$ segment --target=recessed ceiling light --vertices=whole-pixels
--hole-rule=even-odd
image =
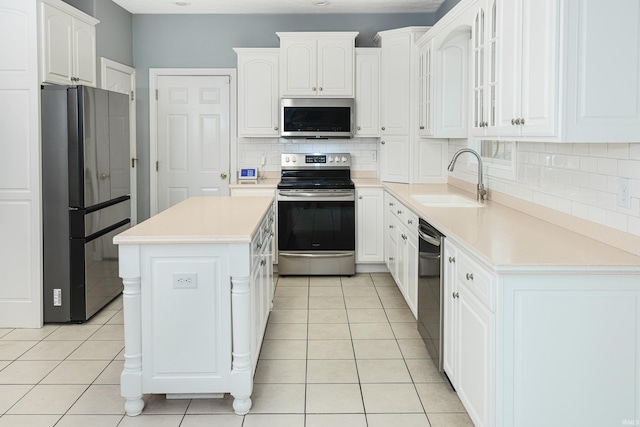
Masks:
[[[315,0],[314,2],[313,0],[313,5],[318,6],[325,6],[329,5],[329,1],[325,0]]]
[[[187,6],[191,4],[189,2],[181,1],[176,1],[172,3],[178,6]]]

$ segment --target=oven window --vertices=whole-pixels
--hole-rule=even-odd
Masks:
[[[279,250],[297,251],[346,250],[355,250],[355,207],[353,201],[279,201],[278,206],[278,223],[279,231],[278,242]]]

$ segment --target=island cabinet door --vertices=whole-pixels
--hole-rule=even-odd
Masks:
[[[228,391],[228,381],[231,370],[231,291],[227,245],[150,245],[142,247],[142,325],[143,393],[207,393]]]

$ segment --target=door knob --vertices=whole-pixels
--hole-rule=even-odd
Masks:
[[[223,172],[223,173],[220,174],[221,179],[225,180],[226,178],[227,180],[227,174]]]

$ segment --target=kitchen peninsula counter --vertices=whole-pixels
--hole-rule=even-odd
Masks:
[[[274,293],[272,241],[274,237],[275,215],[273,197],[194,197],[184,201],[116,236],[113,242],[119,245],[119,269],[124,285],[123,297],[125,341],[125,361],[121,379],[121,393],[125,400],[125,411],[130,417],[140,414],[144,406],[143,394],[166,394],[168,398],[188,398],[219,397],[228,392],[234,397],[233,408],[241,416],[250,410],[254,373]]]

